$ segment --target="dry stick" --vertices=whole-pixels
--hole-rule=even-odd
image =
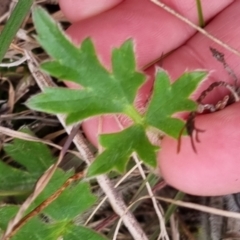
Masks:
[[[212,214],[230,218],[240,219],[240,213],[223,210],[206,206],[205,206],[198,204],[189,202],[185,202],[180,200],[174,200],[169,198],[161,197],[156,197],[158,200],[173,204],[183,207],[196,210],[210,214]],[[134,204],[145,199],[149,199],[152,197],[148,196],[145,196],[138,199],[130,205],[128,206],[127,210],[131,208]],[[117,228],[121,223],[122,219],[121,218],[117,225]]]
[[[152,2],[162,8],[169,13],[173,15],[196,30],[201,33],[205,36],[210,39],[214,42],[238,56],[240,56],[240,52],[237,50],[233,48],[217,38],[210,34],[205,30],[195,24],[189,20],[185,17],[181,15],[160,1],[156,0],[149,0]]]
[[[107,199],[106,195],[99,203],[96,207],[92,212],[90,216],[88,218],[84,224],[85,225],[87,225],[96,213],[104,203]],[[138,166],[136,165],[126,173],[114,186],[114,188],[117,188],[123,181],[127,179],[127,178]]]
[[[125,226],[129,231],[133,238],[137,240],[147,240],[148,238],[131,212],[127,211],[127,207],[124,202],[121,195],[116,191],[112,185],[111,181],[109,179],[105,174],[100,176],[96,177],[98,183],[108,198],[114,211],[121,217]],[[30,51],[25,51],[25,55],[28,60],[28,66],[32,74],[40,88],[42,89],[45,87],[52,87],[56,86],[52,81],[50,77],[42,73],[39,69],[39,65],[37,61]],[[94,160],[94,156],[89,149],[85,140],[79,130],[73,141],[78,150],[82,154],[83,158],[88,165]],[[65,125],[65,120],[64,122],[65,116],[58,113],[57,117],[68,133],[70,132],[70,127]]]

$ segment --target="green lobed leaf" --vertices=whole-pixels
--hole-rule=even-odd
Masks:
[[[51,88],[45,89],[43,93],[30,98],[27,104],[29,107],[39,111],[43,111],[51,113],[63,113],[67,114],[66,122],[70,124],[95,115],[113,113],[124,113],[129,114],[129,110],[133,104],[138,89],[143,83],[145,78],[143,74],[135,71],[135,60],[132,41],[128,40],[121,46],[117,49],[114,49],[112,55],[112,64],[113,72],[111,73],[105,68],[101,64],[97,57],[92,41],[89,38],[83,41],[80,48],[75,47],[68,39],[63,32],[43,9],[39,8],[34,10],[33,17],[38,35],[37,39],[50,56],[54,57],[54,61],[42,64],[43,69],[52,75],[61,78],[72,81],[82,86],[82,89],[77,90],[69,89],[61,89]]]
[[[90,191],[89,183],[78,182],[69,186],[60,196],[41,212],[49,219],[49,222],[44,222],[40,216],[36,216],[26,223],[17,233],[13,238],[14,239],[22,240],[33,239],[57,239],[63,235],[65,240],[72,239],[70,235],[75,236],[71,229],[78,229],[78,237],[81,239],[87,239],[84,237],[89,235],[90,239],[104,239],[102,236],[87,228],[79,226],[75,226],[73,221],[75,217],[81,214],[94,204],[96,198]],[[64,182],[68,179],[72,172],[65,173],[61,170],[57,169],[49,183],[44,190],[27,211],[28,212],[32,211],[32,210],[60,188]],[[5,231],[8,221],[15,216],[19,208],[18,206],[11,206],[7,205],[0,208],[0,228]]]
[[[1,218],[0,224],[0,228],[4,230],[6,230],[8,223],[10,220],[11,219],[15,216],[19,208],[18,206],[14,205],[2,205],[4,206],[0,206],[0,220]]]
[[[96,198],[91,192],[89,184],[87,183],[79,182],[81,183],[76,183],[67,188],[51,205],[44,210],[44,213],[48,214],[52,218],[59,221],[60,220],[69,220],[69,221],[73,219],[87,210],[95,203],[96,199]]]
[[[50,224],[48,225],[42,221],[40,217],[38,216],[36,216],[26,223],[11,239],[12,240],[30,240],[34,239],[38,240],[42,239],[47,240],[51,240],[56,239],[59,237],[60,233],[55,231],[55,232],[51,230],[53,229],[49,227],[51,226]]]
[[[134,125],[120,132],[116,133],[101,135],[100,138],[100,142],[103,147],[105,147],[105,151],[98,156],[95,160],[90,166],[88,170],[88,176],[91,176],[104,173],[114,169],[122,173],[125,170],[127,162],[132,153],[136,152],[139,157],[147,164],[153,167],[156,167],[156,152],[158,149],[158,147],[152,145],[146,135],[145,130],[142,126],[138,125]]]
[[[96,197],[91,193],[90,188],[88,183],[79,182],[71,185],[66,189],[62,192],[60,196],[46,208],[45,208],[43,212],[52,219],[56,221],[70,221],[78,215],[79,215],[85,211],[95,203]],[[32,203],[31,209],[37,206],[46,199],[58,189],[63,185],[63,183],[73,174],[70,172],[66,173],[58,169],[51,180],[47,186],[37,199],[35,201],[33,205]]]
[[[195,110],[197,106],[195,102],[189,99],[189,97],[199,84],[206,76],[208,72],[200,71],[186,72],[181,76],[173,83],[171,84],[169,76],[166,71],[160,70],[157,73],[154,86],[153,95],[148,107],[146,114],[146,120],[148,124],[157,128],[169,135],[175,138],[177,138],[180,132],[184,125],[184,122],[177,118],[172,117],[174,113],[185,111],[191,111]]]
[[[41,143],[28,141],[19,139],[15,139],[13,143],[9,144],[4,148],[9,155],[18,163],[25,167],[25,169],[17,168],[12,167],[0,161],[0,196],[3,191],[8,196],[15,191],[31,190],[39,177],[51,166],[54,160],[47,146]],[[43,211],[53,219],[60,220],[68,220],[72,219],[83,212],[95,202],[95,197],[91,194],[89,186],[87,183],[77,183],[66,189],[49,207],[48,207]],[[73,171],[64,172],[63,170],[57,169],[49,183],[44,190],[31,206],[28,212],[41,203],[57,190],[73,173]],[[25,127],[24,132],[32,135],[32,132]]]
[[[20,139],[14,139],[13,143],[4,145],[4,149],[9,156],[22,166],[17,168],[0,161],[0,196],[10,196],[24,194],[28,193],[33,187],[36,181],[41,175],[55,160],[51,155],[50,151],[47,146],[41,143],[22,140]],[[25,128],[20,131],[33,135],[29,129]]]
[[[26,170],[30,172],[41,173],[47,169],[49,168],[49,166],[55,162],[55,159],[53,158],[51,153],[48,147],[42,143],[30,141],[24,141],[20,139],[14,139],[13,143],[4,145],[4,149],[9,156],[10,156],[16,161],[26,168]],[[27,128],[23,128],[20,132],[26,133],[33,136],[33,133]]]
[[[42,239],[51,240],[55,238],[48,237],[51,235],[51,231],[47,225],[43,223],[44,222],[39,219],[41,218],[37,216],[37,217],[32,218],[30,222],[29,220],[11,239],[16,240],[23,240],[38,239]],[[18,210],[19,210],[19,206],[10,205],[0,206],[0,217],[1,221],[0,222],[0,226],[1,230],[6,230],[9,221],[16,215]]]
[[[141,116],[134,107],[133,103],[138,89],[144,81],[144,77],[142,73],[136,72],[135,67],[135,60],[132,41],[127,41],[117,49],[114,49],[112,53],[112,73],[103,67],[97,57],[92,41],[89,38],[83,41],[80,48],[75,47],[62,32],[62,31],[43,9],[37,8],[34,12],[34,20],[38,35],[37,39],[43,47],[54,60],[41,65],[45,71],[56,77],[67,79],[81,85],[81,89],[50,88],[46,88],[43,93],[33,97],[27,102],[28,106],[36,110],[52,113],[63,113],[67,115],[66,122],[69,124],[97,115],[116,113],[122,113],[130,117],[133,121],[135,125],[119,133],[104,135],[100,137],[100,141],[106,151],[100,154],[88,170],[88,176],[104,173],[113,169],[122,172],[124,171],[128,160],[132,153],[136,152],[143,161],[152,166],[156,166],[156,149],[149,141],[145,132],[147,127],[152,126],[157,128],[169,135],[177,138],[180,131],[184,125],[183,121],[173,116],[180,111],[193,111],[196,107],[196,103],[188,98],[207,74],[203,71],[188,72],[183,74],[178,80],[171,84],[169,77],[166,72],[160,70],[157,74],[152,98],[144,116]]]
[[[29,209],[27,210],[30,211],[34,209],[34,208],[40,204],[46,199],[48,198],[60,188],[65,182],[69,177],[73,175],[73,171],[64,172],[62,169],[57,168],[54,174],[49,182],[42,192],[36,199]],[[54,202],[58,200],[56,198],[56,200]],[[47,211],[46,213],[48,214]]]
[[[71,229],[74,228],[74,218],[86,211],[90,207],[95,203],[96,197],[91,193],[89,183],[77,182],[72,184],[63,191],[63,193],[41,212],[48,218],[50,222],[44,222],[40,216],[36,216],[26,223],[17,233],[13,238],[14,239],[22,240],[33,239],[45,239],[49,240],[53,239],[57,239],[62,236],[68,235],[68,237],[64,237],[64,239],[71,239]],[[35,183],[38,177],[51,165],[53,161],[49,155],[48,148],[43,144],[19,139],[15,139],[13,143],[7,146],[9,152],[14,156],[16,156],[18,151],[22,151],[18,158],[20,163],[27,169],[29,169],[29,173],[25,170],[14,168],[1,162],[3,168],[0,168],[2,180],[4,181],[6,191],[9,190],[13,191],[13,186],[22,189],[24,181],[31,183],[31,189]],[[66,181],[69,177],[73,175],[73,171],[64,172],[63,170],[57,169],[49,183],[43,191],[31,205],[26,213],[31,211],[58,190]],[[5,230],[8,223],[18,211],[19,206],[5,206],[0,207],[0,226],[1,230]],[[88,234],[94,238],[91,239],[98,239],[103,240],[102,236],[86,228],[82,227],[82,236],[84,237]],[[31,167],[27,166],[28,162],[28,157],[34,157],[34,154],[41,155],[40,149],[42,154],[46,154],[46,159],[41,159],[39,155],[30,161],[35,161],[35,165],[30,163]],[[25,129],[25,133],[32,133],[27,129]],[[32,171],[36,175],[32,178]],[[35,172],[33,166],[37,169]]]
[[[25,171],[12,167],[0,161],[0,196],[9,196],[20,195],[28,193],[32,188],[35,183],[37,178],[40,175],[38,175],[34,173],[29,173]]]
[[[107,240],[103,236],[96,232],[86,227],[81,226],[77,226],[72,222],[67,221],[53,222],[47,223],[42,220],[40,216],[36,216],[29,221],[22,227],[16,233],[11,239],[16,240],[30,240],[35,239],[54,240],[63,237],[64,240],[84,239],[91,240]],[[19,208],[19,206],[7,205],[0,207],[0,227],[2,230],[6,230],[7,225],[10,220],[15,216]]]

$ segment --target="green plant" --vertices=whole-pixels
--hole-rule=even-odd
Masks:
[[[28,100],[27,105],[31,108],[35,110],[51,113],[63,113],[67,116],[66,120],[67,124],[72,124],[96,115],[111,114],[122,114],[127,116],[134,122],[131,126],[120,132],[116,133],[101,135],[99,140],[105,151],[98,155],[94,162],[88,169],[88,176],[93,176],[99,174],[105,173],[113,169],[123,172],[127,162],[132,153],[136,152],[141,159],[147,164],[154,167],[156,166],[156,152],[159,148],[151,144],[147,136],[147,131],[152,128],[156,129],[175,138],[177,138],[184,125],[183,121],[177,118],[171,117],[175,113],[185,111],[193,111],[196,107],[196,103],[188,98],[198,85],[208,74],[204,71],[200,71],[186,72],[171,84],[168,74],[161,69],[157,70],[154,88],[151,99],[144,114],[139,113],[134,105],[134,101],[138,89],[143,83],[145,78],[144,74],[136,71],[134,52],[133,45],[131,40],[126,41],[119,49],[114,49],[112,55],[112,72],[108,72],[100,63],[97,57],[92,41],[88,38],[82,43],[80,48],[73,45],[43,9],[36,9],[33,16],[36,28],[38,34],[37,39],[42,46],[54,60],[47,62],[42,65],[43,70],[56,77],[77,83],[84,88],[79,90],[63,88],[45,88],[43,93],[35,96]]]
[[[45,88],[42,94],[34,96],[27,101],[27,106],[32,109],[49,113],[63,113],[67,115],[66,124],[72,124],[77,123],[87,118],[98,115],[111,114],[123,114],[132,120],[132,125],[120,132],[101,135],[98,140],[104,149],[97,157],[87,170],[87,176],[91,177],[114,170],[124,172],[131,154],[136,153],[143,162],[152,167],[156,167],[156,154],[160,147],[152,144],[148,137],[148,131],[155,133],[162,132],[173,137],[177,138],[184,125],[182,120],[172,117],[175,113],[185,111],[195,111],[196,103],[188,98],[207,74],[205,71],[186,72],[172,84],[167,73],[161,69],[157,70],[153,92],[149,103],[144,113],[140,113],[134,105],[134,101],[138,90],[145,80],[145,75],[136,70],[134,51],[132,40],[128,40],[120,47],[112,51],[112,72],[108,71],[99,61],[91,39],[84,40],[79,48],[73,45],[57,25],[43,9],[35,8],[33,17],[38,36],[37,40],[46,51],[54,60],[42,64],[42,69],[53,76],[77,83],[84,88],[80,89],[54,88]],[[19,229],[12,239],[29,239],[29,232],[34,239],[56,239],[61,236],[67,239],[104,239],[102,236],[87,228],[75,225],[74,218],[82,213],[94,203],[94,198],[91,194],[87,183],[78,182],[66,188],[60,196],[46,208],[42,210],[42,214],[48,219],[48,224],[40,219],[40,215],[35,216]],[[11,167],[1,162],[0,169],[1,178],[0,189],[3,195],[21,195],[26,196],[33,188],[36,181],[50,166],[54,161],[45,145],[38,143],[33,143],[16,139],[12,145],[5,146],[5,151],[24,168],[24,170]],[[33,209],[51,196],[73,173],[57,169],[49,184],[28,209],[26,214],[30,213]],[[5,230],[8,222],[19,210],[18,206],[7,205],[0,208],[0,217],[6,219],[1,222],[0,229]],[[11,192],[9,188],[9,181],[12,185]],[[33,233],[30,229],[37,229]],[[33,162],[28,161],[34,158]]]
[[[81,214],[94,204],[96,198],[91,194],[89,184],[77,181],[64,190],[58,198],[41,212],[41,215],[36,215],[24,224],[11,239],[56,239],[61,236],[67,239],[85,239],[100,240],[105,238],[91,230],[83,226],[77,225],[74,220],[79,214]],[[42,143],[33,142],[17,139],[15,139],[12,144],[8,144],[4,148],[8,155],[18,163],[22,167],[16,168],[8,165],[0,161],[0,196],[14,196],[18,195],[24,197],[33,189],[37,180],[55,161],[46,145]],[[48,185],[44,190],[31,205],[26,212],[26,215],[32,211],[45,200],[49,198],[54,193],[74,174],[73,171],[64,172],[63,170],[57,169]],[[19,210],[19,206],[8,204],[0,207],[0,226],[1,230],[6,230],[9,220],[13,218]],[[24,129],[24,133],[32,134],[28,129]]]

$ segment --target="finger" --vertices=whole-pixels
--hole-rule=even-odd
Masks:
[[[140,69],[159,58],[164,53],[166,53],[175,49],[185,42],[188,38],[194,34],[195,30],[157,6],[148,0],[125,0],[116,7],[97,16],[73,24],[67,31],[67,32],[75,43],[79,44],[84,39],[88,37],[92,38],[94,42],[99,56],[103,64],[109,67],[111,66],[111,52],[114,47],[118,47],[125,41],[131,37],[134,41],[137,65]],[[172,5],[182,14],[197,24],[196,4],[194,0],[186,0],[184,1],[168,1]],[[204,16],[207,21],[225,8],[231,1],[211,1],[211,2],[204,0],[202,2],[204,10]]]
[[[112,8],[118,4],[124,0],[97,0],[99,1],[93,0],[87,0],[89,1],[81,0],[83,1],[79,0],[78,1],[74,0],[67,0],[69,1],[63,0],[59,0],[59,4],[64,14],[68,19],[68,20],[72,22],[76,22],[96,15],[108,10]]]
[[[239,104],[234,104],[216,113],[203,115],[196,118],[196,127],[206,131],[200,134],[201,143],[196,143],[197,155],[193,151],[189,137],[183,137],[180,154],[177,154],[177,144],[175,140],[166,136],[162,143],[162,149],[159,154],[159,165],[161,173],[169,184],[188,193],[198,195],[220,195],[232,193],[240,191],[240,185],[238,177],[240,174],[240,170],[239,166],[240,162],[240,150],[239,146],[240,138],[240,133],[237,131],[239,123]],[[197,34],[183,47],[176,51],[164,61],[164,68],[168,69],[174,79],[181,74],[187,66],[191,71],[197,68],[215,69],[213,76],[209,81],[217,81],[222,80],[228,82],[233,83],[233,79],[227,74],[222,65],[213,58],[209,50],[209,46],[214,46],[225,54],[227,62],[234,70],[238,77],[240,74],[240,58],[213,44],[207,39]],[[240,6],[240,2],[235,2],[211,22],[207,27],[208,31],[212,33],[218,38],[235,48],[240,50],[240,44],[238,40],[240,36],[240,28],[237,23],[240,19],[238,12]],[[209,94],[205,101],[215,103],[225,95],[230,93],[219,88]],[[199,93],[210,84],[205,82],[205,86],[201,86]]]
[[[206,130],[205,132],[200,134],[201,143],[196,143],[197,155],[193,150],[190,142],[190,138],[186,136],[182,138],[181,150],[179,154],[176,153],[177,145],[176,140],[169,137],[165,137],[162,143],[162,148],[158,156],[161,173],[165,180],[171,185],[185,192],[196,195],[210,196],[219,195],[224,195],[239,192],[240,188],[240,150],[239,146],[240,138],[240,132],[236,130],[240,128],[240,103],[236,103],[223,110],[215,113],[199,116],[196,120],[197,127]]]

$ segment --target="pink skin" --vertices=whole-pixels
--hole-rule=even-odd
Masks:
[[[240,76],[239,58],[218,46],[191,28],[152,3],[148,0],[138,0],[112,1],[98,0],[98,8],[92,8],[91,1],[70,1],[60,0],[60,5],[63,11],[70,20],[75,23],[66,31],[74,42],[78,44],[85,38],[89,36],[93,39],[98,53],[102,62],[106,67],[111,68],[110,59],[110,54],[113,47],[117,47],[128,38],[134,38],[138,70],[156,60],[164,53],[174,51],[164,59],[163,66],[174,80],[186,70],[203,69],[213,70],[210,77],[205,81],[193,96],[195,99],[211,82],[219,80],[233,82],[220,63],[213,58],[209,50],[209,46],[214,47],[225,54],[228,63],[234,70],[237,76]],[[197,195],[219,195],[240,192],[240,132],[238,128],[240,124],[239,102],[215,113],[198,116],[196,120],[196,126],[207,131],[199,135],[201,143],[196,143],[198,154],[193,153],[189,137],[183,137],[181,151],[177,155],[177,141],[169,137],[165,137],[162,143],[162,148],[158,155],[158,161],[160,173],[169,184],[185,192]],[[210,33],[237,49],[240,47],[240,27],[238,23],[240,19],[239,11],[240,1],[215,0],[211,1],[202,0],[205,21],[210,21],[206,28]],[[174,1],[166,0],[164,2],[197,24],[195,0]],[[145,85],[141,87],[137,102],[139,106],[144,106],[150,94],[155,66],[147,68],[148,80]],[[94,118],[85,122],[83,126],[86,134],[93,143],[97,145],[97,135],[99,131],[99,118]],[[119,127],[113,116],[102,116],[101,121],[102,126],[101,133],[118,131]],[[207,98],[207,102],[215,103],[223,97],[226,91],[219,88],[211,93]],[[70,87],[77,87],[73,84],[66,83]]]
[[[61,9],[65,15],[69,20],[69,21],[74,22],[82,20],[96,15],[108,10],[115,6],[119,3],[123,1],[121,0],[98,0],[100,1],[92,0],[83,0],[79,1],[73,0],[60,0]]]

